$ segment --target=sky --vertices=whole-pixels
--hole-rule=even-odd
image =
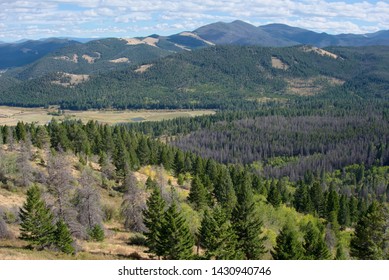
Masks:
[[[319,32],[326,32],[331,34],[348,33],[367,33],[389,29],[389,0],[295,0],[196,0],[192,1],[176,0],[46,0],[39,1],[32,0],[0,0],[0,41],[9,42],[24,39],[36,39],[52,37],[72,37],[85,38],[122,37],[126,38],[154,34],[169,35],[185,31],[190,31],[207,24],[219,21],[230,22],[239,19],[257,26],[272,23],[282,23]]]

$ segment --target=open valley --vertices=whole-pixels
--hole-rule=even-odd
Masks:
[[[71,119],[77,120],[79,119],[86,123],[90,120],[95,120],[101,123],[114,124],[121,123],[145,121],[157,121],[165,119],[171,119],[179,117],[190,117],[214,114],[215,110],[119,110],[104,110],[100,111],[96,110],[80,111],[74,111],[66,110],[58,114],[58,109],[32,108],[13,107],[5,106],[0,106],[0,125],[15,125],[19,122],[31,123],[35,122],[42,125],[46,124],[54,118],[58,120]]]

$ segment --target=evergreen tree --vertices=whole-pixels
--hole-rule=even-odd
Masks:
[[[241,252],[237,247],[237,237],[233,229],[231,224],[226,215],[221,207],[217,205],[212,211],[206,210],[204,213],[204,217],[202,221],[201,226],[199,233],[200,242],[201,246],[205,249],[205,254],[206,258],[210,259],[225,260],[230,260],[239,259],[243,257]]]
[[[215,196],[217,200],[221,205],[223,207],[228,211],[232,211],[232,209],[234,209],[237,200],[235,192],[231,178],[228,170],[227,167],[223,166],[222,165],[220,173],[216,181],[216,183],[214,189]]]
[[[352,257],[363,260],[377,260],[386,258],[385,251],[386,231],[388,227],[387,220],[387,214],[383,205],[382,205],[377,202],[373,202],[370,206],[365,214],[361,216],[355,228],[355,233],[350,243],[350,252]]]
[[[196,210],[200,210],[204,208],[207,204],[207,192],[199,177],[196,175],[192,180],[190,192],[188,197],[188,201],[191,202]]]
[[[273,259],[278,260],[299,260],[304,259],[304,250],[302,245],[298,238],[298,235],[295,229],[291,225],[287,224],[281,229],[279,234],[276,239],[276,246],[272,252]]]
[[[39,149],[47,148],[50,142],[50,137],[47,130],[45,126],[38,126],[37,129],[35,138],[32,139],[34,139],[34,143]]]
[[[336,248],[336,255],[335,259],[338,260],[345,260],[347,259],[346,254],[344,250],[343,246],[339,241]]]
[[[56,247],[61,251],[65,253],[70,254],[74,253],[75,250],[73,246],[72,247],[73,240],[69,229],[62,219],[60,219],[56,224],[56,228],[54,234],[55,238],[54,242]]]
[[[340,205],[338,215],[338,221],[339,223],[343,228],[349,225],[350,225],[350,219],[349,206],[349,202],[346,196],[344,195],[342,195],[340,199]]]
[[[157,251],[162,253],[163,259],[174,260],[183,260],[192,258],[193,254],[194,239],[184,218],[178,210],[176,204],[173,202],[172,204],[163,215],[162,225],[160,231],[160,237],[157,244]]]
[[[172,168],[174,158],[172,157],[172,153],[167,147],[163,147],[160,152],[159,157],[159,164],[163,165],[163,167],[167,170],[171,170]]]
[[[305,257],[306,259],[315,260],[326,260],[331,258],[331,255],[325,243],[324,238],[318,228],[311,222],[310,221],[307,225],[305,232],[304,238],[304,242],[303,246],[305,250]]]
[[[313,207],[315,212],[319,217],[323,217],[325,215],[324,206],[324,194],[322,188],[319,183],[318,181],[314,181],[312,186],[309,191],[311,202],[312,200]]]
[[[280,193],[277,187],[274,183],[272,183],[270,189],[270,190],[267,197],[268,202],[274,206],[272,207],[278,207],[281,203],[282,198]]]
[[[174,172],[176,176],[177,176],[184,171],[185,165],[185,158],[184,154],[181,150],[177,150],[175,155],[174,162]]]
[[[327,219],[329,219],[332,211],[333,212],[334,212],[336,216],[338,215],[339,207],[339,196],[335,189],[333,185],[331,185],[329,190],[328,191],[327,196],[326,207]]]
[[[232,221],[233,227],[237,236],[239,250],[241,250],[246,259],[258,259],[266,252],[264,244],[266,237],[262,237],[262,228],[263,224],[255,209],[255,204],[250,186],[246,184],[242,184],[241,189],[238,194],[238,202],[232,213]]]
[[[300,181],[299,181],[294,197],[294,204],[297,211],[305,213],[311,213],[313,209],[311,198],[309,194],[309,189],[307,185]]]
[[[118,176],[124,176],[125,170],[130,160],[130,157],[126,147],[122,139],[117,139],[113,156],[113,164],[114,164],[116,168],[116,172]]]
[[[203,160],[202,158],[197,156],[194,161],[194,162],[192,166],[192,173],[197,175],[201,177],[201,179],[204,175],[204,169],[205,171]]]
[[[150,149],[148,145],[147,139],[144,137],[142,137],[139,143],[137,151],[139,161],[141,166],[143,166],[149,164],[150,156]]]
[[[21,141],[26,141],[27,134],[26,129],[26,127],[24,123],[22,122],[18,122],[15,128],[16,139],[18,142]]]
[[[354,196],[350,198],[349,203],[349,211],[350,221],[351,225],[352,225],[357,222],[358,218],[358,199]]]
[[[49,246],[54,242],[54,237],[55,227],[53,223],[53,215],[44,202],[41,197],[41,193],[37,185],[33,185],[27,192],[27,199],[23,206],[20,210],[20,217],[21,221],[20,228],[21,233],[20,238],[27,241],[32,245],[41,248]]]
[[[157,184],[155,180],[151,179],[151,177],[148,177],[145,183],[145,185],[146,189],[150,190],[154,190],[154,188],[157,188]]]
[[[143,212],[143,220],[144,224],[147,229],[144,233],[146,237],[146,244],[148,248],[148,253],[151,253],[159,257],[163,255],[163,251],[159,250],[160,249],[159,244],[161,240],[160,238],[162,227],[163,218],[165,206],[165,202],[162,198],[160,190],[158,187],[155,187],[152,193],[148,199],[146,203],[147,207]]]
[[[88,234],[91,240],[99,242],[103,241],[105,239],[105,235],[104,230],[101,225],[97,224],[95,224],[92,228],[88,230]]]

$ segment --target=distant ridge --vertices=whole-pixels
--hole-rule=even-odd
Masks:
[[[120,56],[120,52],[127,54],[133,46],[138,45],[137,50],[142,49],[142,59],[136,59],[135,63],[147,60],[148,51],[152,54],[150,58],[155,58],[155,51],[145,46],[151,46],[158,49],[161,56],[174,52],[189,51],[214,45],[225,45],[283,47],[297,45],[310,45],[322,48],[330,46],[360,46],[389,45],[389,30],[384,30],[373,33],[361,34],[343,34],[333,35],[325,33],[320,33],[305,29],[277,23],[260,26],[255,26],[240,20],[236,20],[230,23],[222,22],[212,23],[198,28],[193,31],[186,31],[168,36],[162,36],[155,34],[145,37],[131,38],[131,47],[122,47],[116,50],[118,54],[112,54],[110,60],[121,59],[130,61],[130,57]],[[82,49],[88,55],[98,52],[95,47],[98,43],[92,42],[101,42],[109,48],[109,43],[114,44],[110,47],[114,50],[120,45],[117,41],[121,38],[94,39],[88,38],[69,38],[64,37],[35,40],[24,40],[13,43],[0,43],[0,69],[23,66],[36,61],[45,56],[65,47],[74,48],[74,54]]]

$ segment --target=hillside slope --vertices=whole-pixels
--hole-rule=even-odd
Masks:
[[[4,69],[14,67],[22,66],[33,62],[41,58],[47,54],[57,50],[64,47],[73,45],[79,45],[78,41],[64,39],[60,39],[52,38],[54,39],[41,40],[35,41],[31,40],[20,43],[0,43],[0,69]]]
[[[13,86],[11,82],[6,86],[2,86],[0,93],[0,103],[5,105],[42,106],[53,104],[60,105],[65,108],[77,109],[114,107],[121,108],[237,108],[243,106],[251,106],[265,97],[290,99],[296,96],[311,96],[335,92],[339,95],[347,93],[364,97],[387,98],[389,84],[388,69],[389,62],[388,47],[341,48],[321,49],[303,46],[280,48],[217,46],[198,50],[171,55],[153,62],[129,66],[120,71],[113,71],[91,76],[72,76],[56,73],[18,83]]]

